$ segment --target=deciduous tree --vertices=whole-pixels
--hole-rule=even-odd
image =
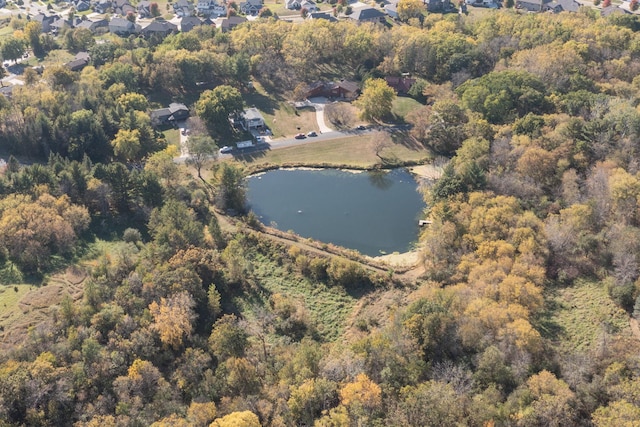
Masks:
[[[373,78],[366,81],[363,88],[361,96],[353,103],[361,110],[360,115],[364,120],[380,120],[391,113],[392,105],[396,95],[393,89],[387,83],[384,79]]]

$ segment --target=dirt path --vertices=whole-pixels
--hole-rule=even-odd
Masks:
[[[632,333],[639,341],[640,339],[640,326],[638,322],[635,318],[631,317],[629,322]]]
[[[410,252],[406,254],[393,254],[381,257],[365,257],[355,258],[346,253],[341,248],[331,249],[323,249],[302,240],[296,236],[273,228],[264,226],[262,230],[257,232],[288,247],[295,246],[308,253],[324,257],[339,256],[349,259],[372,271],[381,274],[387,274],[391,271],[394,271],[394,279],[407,284],[414,283],[418,278],[424,274],[424,270],[418,261],[418,256],[417,252]],[[225,231],[234,232],[238,230],[238,225],[236,220],[220,214],[216,212],[220,228]]]

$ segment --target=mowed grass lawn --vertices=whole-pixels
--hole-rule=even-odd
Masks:
[[[252,156],[244,156],[236,158],[250,167],[275,164],[284,165],[333,165],[337,166],[350,165],[358,167],[371,167],[381,161],[376,155],[376,142],[373,134],[340,138],[327,141],[321,141],[264,152],[256,153]],[[404,138],[404,142],[396,142],[384,149],[380,154],[387,158],[395,158],[401,161],[422,161],[430,158],[430,151]]]
[[[277,99],[267,93],[265,89],[257,82],[254,82],[254,91],[243,95],[246,107],[254,107],[261,111],[267,125],[271,129],[274,138],[289,137],[301,132],[307,132],[313,130],[318,131],[315,111],[307,108],[303,109],[297,109],[284,99]]]
[[[410,97],[399,96],[394,99],[391,113],[394,120],[400,122],[404,122],[408,114],[424,105]]]

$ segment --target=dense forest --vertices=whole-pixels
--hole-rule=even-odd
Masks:
[[[393,27],[313,20],[296,25],[270,18],[246,23],[226,34],[207,27],[159,40],[111,39],[99,44],[76,29],[56,38],[36,35],[29,23],[11,36],[44,55],[58,48],[90,51],[93,65],[75,73],[62,66],[46,67],[42,79],[30,71],[9,100],[0,96],[0,148],[12,154],[0,179],[0,277],[4,283],[40,280],[74,262],[89,271],[80,300],[68,297],[49,309],[47,321],[32,325],[22,342],[0,354],[0,426],[417,426],[633,426],[640,420],[640,342],[609,315],[596,320],[574,316],[597,338],[577,346],[558,325],[558,295],[585,288],[604,296],[597,305],[613,304],[626,321],[640,315],[640,76],[640,23],[634,15],[600,16],[592,9],[572,14],[520,14],[508,9],[475,16],[434,15]],[[226,118],[242,107],[241,95],[252,78],[278,96],[295,98],[301,87],[321,79],[349,78],[360,81],[402,73],[419,78],[410,93],[424,105],[409,114],[411,137],[450,160],[441,177],[425,193],[430,223],[419,238],[421,277],[410,281],[376,271],[352,259],[309,252],[267,238],[250,214],[236,221],[220,215],[227,209],[244,212],[244,172],[232,162],[217,162],[198,178],[174,162],[175,150],[149,120],[150,99],[191,99],[200,120],[196,138],[217,141],[233,133]],[[339,311],[358,300],[379,310],[353,319]],[[320,319],[321,309],[299,298],[299,289],[307,289],[332,311]],[[109,239],[109,249],[91,256],[96,239]],[[397,296],[382,304],[378,300],[389,293]],[[568,299],[569,313],[579,302]]]

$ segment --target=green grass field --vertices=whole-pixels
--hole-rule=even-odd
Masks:
[[[312,282],[305,278],[301,278],[287,272],[284,268],[279,266],[271,259],[258,254],[253,264],[254,268],[253,272],[265,292],[260,301],[253,300],[253,305],[249,305],[246,296],[237,300],[244,314],[251,318],[256,304],[267,305],[269,296],[276,293],[280,293],[300,302],[307,310],[311,319],[311,323],[315,325],[320,335],[330,341],[336,340],[342,336],[346,326],[347,320],[358,300],[347,293],[342,287],[328,287],[324,284]]]
[[[315,115],[315,111],[308,109],[298,110],[282,98],[276,98],[265,90],[258,82],[254,82],[254,89],[249,93],[243,95],[246,107],[254,107],[261,111],[267,125],[271,130],[275,138],[295,135],[296,133],[314,130],[318,131]]]
[[[179,129],[172,129],[174,128],[163,131],[164,136],[167,141],[168,145],[173,145],[177,147],[179,151],[180,149],[180,133]]]
[[[244,156],[237,159],[252,167],[270,164],[320,165],[319,164],[340,166],[345,165],[352,165],[358,167],[372,167],[381,161],[375,154],[375,141],[371,134],[358,136],[347,137],[326,141],[322,141],[313,143],[257,153],[251,156]],[[408,138],[403,138],[403,141],[399,141],[384,149],[381,154],[385,157],[394,158],[404,162],[416,162],[430,158],[430,152],[424,148],[411,142]]]
[[[550,322],[555,325],[553,336],[548,337],[560,343],[563,351],[571,352],[576,350],[585,351],[592,349],[596,345],[606,329],[611,333],[630,335],[629,316],[625,311],[616,306],[608,294],[603,284],[595,282],[578,282],[574,286],[557,290],[550,298],[551,308]]]
[[[423,106],[424,105],[410,97],[399,96],[393,101],[392,111],[395,121],[404,122],[407,115],[411,112]]]

